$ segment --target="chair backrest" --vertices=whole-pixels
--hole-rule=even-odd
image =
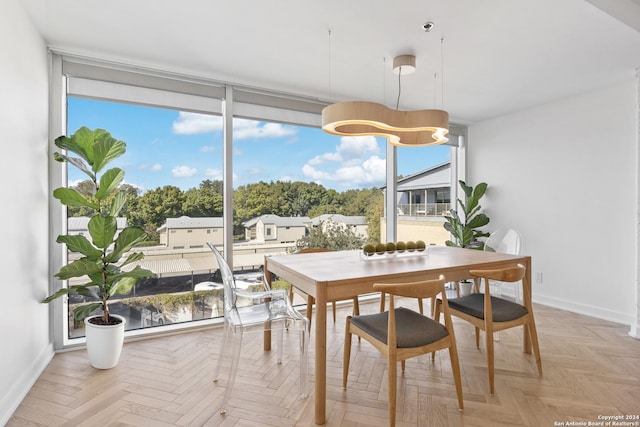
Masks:
[[[470,270],[470,274],[475,277],[483,278],[493,280],[504,282],[514,282],[522,280],[525,274],[526,270],[524,266],[519,264],[515,267],[511,267],[499,269],[487,270]]]
[[[484,250],[514,255],[521,255],[522,247],[522,241],[519,233],[512,229],[501,229],[492,233],[485,242]]]
[[[224,308],[225,316],[231,310],[235,308],[236,302],[236,293],[235,295],[236,287],[232,271],[226,261],[217,249],[211,242],[207,242],[207,244],[212,251],[216,259],[221,274],[224,291]]]
[[[442,293],[442,297],[446,299],[446,294],[444,291],[444,276],[440,276],[440,279],[406,283],[375,283],[373,286],[374,290],[388,294],[391,296],[399,296],[417,298],[429,298],[437,296]]]

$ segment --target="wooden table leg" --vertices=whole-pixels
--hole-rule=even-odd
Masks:
[[[532,278],[531,269],[531,263],[532,262],[528,261],[525,266],[526,270],[525,275],[523,279],[523,285],[523,302],[527,297],[532,302],[532,285],[531,276]],[[525,324],[523,327],[523,349],[524,353],[528,354],[532,353],[531,345],[531,341],[529,331]],[[525,291],[528,295],[524,295]]]
[[[326,285],[320,284],[316,284],[316,296],[315,343],[315,424],[325,424],[326,420],[326,355],[326,350],[327,296]]]
[[[270,351],[271,349],[271,330],[269,329],[264,331],[264,335],[263,342],[264,351]]]

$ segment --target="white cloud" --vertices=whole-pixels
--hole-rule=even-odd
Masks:
[[[138,165],[137,169],[140,170],[147,170],[155,172],[157,172],[163,169],[163,165],[159,163],[150,164],[146,163]]]
[[[206,176],[214,180],[222,180],[223,178],[222,170],[209,168],[205,170],[205,176]]]
[[[254,138],[277,138],[295,135],[297,130],[293,127],[284,125],[277,123],[266,123],[252,120],[235,118],[233,122],[233,134],[235,140]],[[223,127],[222,117],[188,112],[179,112],[177,119],[173,121],[172,129],[175,134],[187,135],[191,135],[216,132],[222,131]],[[204,147],[202,151],[207,151]]]
[[[327,162],[339,162],[342,160],[342,156],[338,153],[333,152],[335,153],[325,153],[321,155],[319,155],[313,158],[308,161],[308,164],[314,165],[318,165]]]
[[[318,181],[332,181],[346,187],[355,187],[365,185],[374,185],[383,183],[386,175],[386,161],[378,156],[380,150],[375,137],[342,137],[335,151],[322,154],[308,160],[302,169],[303,174],[310,179]]]
[[[304,175],[312,179],[317,180],[332,179],[331,175],[327,172],[325,172],[318,170],[313,167],[308,163],[303,166],[302,171]]]
[[[202,152],[206,152],[215,151],[215,147],[213,146],[202,146],[200,150]]]
[[[179,112],[178,118],[173,122],[172,129],[175,134],[187,135],[191,135],[215,132],[222,130],[222,118],[219,116],[214,116],[188,112]]]
[[[337,148],[337,153],[345,159],[360,159],[369,156],[379,154],[379,148],[374,136],[365,136],[363,137],[342,137],[339,145]]]
[[[172,175],[177,178],[190,177],[194,176],[197,172],[197,170],[198,169],[187,166],[181,165],[183,166],[176,166],[176,167],[172,169]]]
[[[295,128],[277,123],[264,123],[252,120],[242,119],[235,119],[233,133],[235,139],[264,138],[275,138],[295,135],[296,131]]]

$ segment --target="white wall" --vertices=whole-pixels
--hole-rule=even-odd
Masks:
[[[637,230],[637,115],[635,98],[636,90],[635,77],[630,74],[626,81],[603,90],[556,102],[471,126],[469,132],[468,161],[468,182],[474,184],[484,180],[490,186],[483,203],[492,222],[485,228],[489,231],[502,227],[511,227],[520,231],[523,237],[523,253],[532,256],[534,301],[630,325],[637,323],[636,254]],[[543,283],[536,283],[535,276],[537,272],[543,273]]]
[[[0,217],[3,232],[2,253],[0,264],[2,275],[0,306],[0,341],[2,349],[0,353],[0,426],[6,422],[53,355],[49,334],[49,306],[38,303],[47,293],[49,276],[48,269],[48,181],[47,177],[48,103],[48,62],[45,44],[22,10],[22,6],[15,0],[3,0],[0,4],[0,50],[2,57],[0,68],[0,128],[3,160],[0,174],[2,207]]]

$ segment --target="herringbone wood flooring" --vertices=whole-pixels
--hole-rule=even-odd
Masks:
[[[296,400],[298,371],[296,334],[285,334],[285,355],[282,365],[275,364],[275,352],[262,352],[262,334],[251,334],[245,339],[234,393],[225,418],[216,412],[225,383],[213,384],[212,378],[222,334],[222,328],[215,328],[126,343],[119,365],[112,370],[102,371],[90,367],[84,350],[58,353],[8,422],[9,426],[313,426],[313,394],[306,400]],[[538,377],[533,357],[522,353],[522,328],[501,331],[496,347],[496,393],[492,396],[489,391],[484,345],[476,349],[472,327],[456,318],[454,322],[463,378],[465,410],[458,412],[447,351],[439,351],[434,364],[428,355],[407,361],[405,375],[398,378],[398,403],[397,422],[399,426],[553,426],[570,421],[597,422],[599,415],[640,415],[640,342],[628,336],[628,327],[547,307],[536,305],[535,310],[543,362],[543,377]],[[386,362],[370,344],[354,340],[348,389],[341,389],[344,321],[351,306],[339,306],[338,322],[328,324],[327,426],[384,426],[388,424]],[[378,303],[361,304],[361,313],[376,312]],[[309,391],[313,391],[313,337],[312,333]],[[414,301],[407,300],[406,306],[418,305]]]

